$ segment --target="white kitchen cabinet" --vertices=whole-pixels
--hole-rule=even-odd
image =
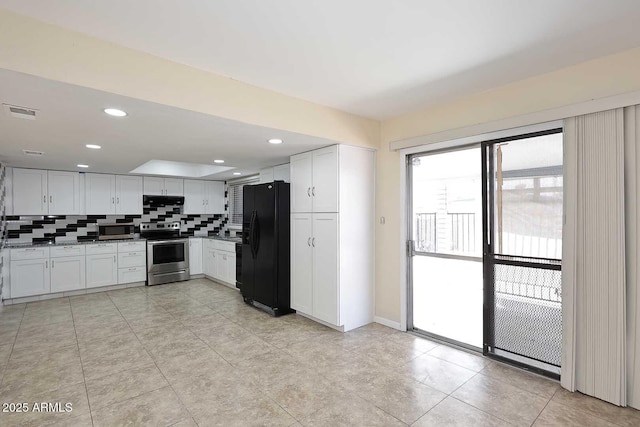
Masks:
[[[260,179],[259,184],[274,182],[274,168],[272,167],[268,167],[266,168],[262,168],[260,171]]]
[[[225,214],[224,186],[224,182],[218,181],[205,181],[205,214]]]
[[[236,262],[237,258],[235,253],[227,253],[226,256],[227,269],[225,279],[226,282],[234,286],[235,286],[236,282]]]
[[[184,196],[183,180],[176,178],[147,177],[146,177],[144,177],[144,195],[155,195],[178,196]]]
[[[274,181],[278,181],[290,182],[290,164],[288,163],[286,164],[264,168],[260,170],[260,183],[269,183]]]
[[[80,175],[75,172],[53,171],[13,168],[13,215],[60,215],[67,214],[71,215],[81,213],[80,196]]]
[[[49,215],[67,215],[80,214],[82,211],[80,196],[80,175],[76,172],[52,171],[47,171],[48,189],[48,195],[49,206],[48,211]]]
[[[204,214],[206,211],[206,200],[205,181],[197,180],[184,180],[184,195],[185,199],[183,209],[184,214]]]
[[[304,313],[313,314],[313,250],[311,244],[311,240],[313,236],[312,221],[312,214],[309,213],[291,214],[291,244],[290,248],[291,252],[291,308]]]
[[[50,283],[49,262],[48,258],[16,260],[15,261],[13,255],[10,267],[10,280],[11,298],[18,298],[38,295],[50,293]]]
[[[13,215],[44,215],[48,214],[47,171],[43,170],[13,168]]]
[[[207,247],[203,253],[203,262],[204,274],[212,278],[217,278],[218,274],[217,251],[211,247]]]
[[[227,253],[222,251],[217,250],[215,255],[217,264],[217,269],[215,278],[219,280],[227,282],[229,277],[229,273]]]
[[[291,157],[291,196],[292,204],[291,227],[291,307],[301,313],[346,331],[365,325],[373,321],[374,219],[374,152],[367,149],[342,145],[330,147]]]
[[[146,241],[132,241],[128,242],[117,242],[117,283],[122,284],[146,281],[147,268],[146,267]]]
[[[107,174],[99,174],[87,173],[85,176],[85,210],[87,215],[95,215],[116,214],[116,176]]]
[[[141,215],[143,212],[143,178],[138,176],[116,175],[116,214],[124,214]]]
[[[273,180],[275,181],[279,181],[290,182],[290,165],[289,163],[273,167]]]
[[[311,151],[293,156],[291,156],[290,165],[290,204],[291,212],[312,212],[313,208],[311,191],[313,174],[312,173],[312,156]]]
[[[84,289],[86,285],[85,256],[81,255],[78,256],[52,257],[50,260],[50,291],[53,293]]]
[[[86,288],[92,288],[118,284],[118,273],[117,256],[115,252],[111,254],[86,255]]]
[[[203,274],[203,238],[189,238],[189,263],[190,275],[196,275]]]

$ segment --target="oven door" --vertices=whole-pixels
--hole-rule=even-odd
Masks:
[[[172,272],[188,268],[189,263],[188,242],[187,238],[177,240],[155,241],[148,241],[147,245],[148,273],[157,273]]]

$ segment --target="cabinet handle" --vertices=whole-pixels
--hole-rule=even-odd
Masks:
[[[45,268],[48,268],[48,260],[46,260],[45,263]]]
[[[112,204],[115,204],[115,200],[113,196],[112,199]]]
[[[309,237],[308,240],[308,245],[310,248],[311,244],[311,237]]]
[[[46,195],[42,196],[44,197],[43,200],[45,204],[47,202],[47,198]]]
[[[203,203],[202,203],[204,207],[205,203],[205,201],[203,198]]]
[[[307,191],[308,197],[311,197],[311,192],[310,194],[311,189],[309,186]]]
[[[119,204],[119,197],[117,197],[117,204]]]
[[[50,203],[54,202],[53,201],[53,197],[51,194],[49,199]]]
[[[315,238],[316,237],[312,238],[312,246],[315,247]]]
[[[315,196],[315,187],[316,186],[312,187],[312,195]]]
[[[114,254],[113,258],[114,260],[114,264],[116,261],[116,257]]]
[[[55,262],[53,259],[51,262],[51,267],[54,268]]]

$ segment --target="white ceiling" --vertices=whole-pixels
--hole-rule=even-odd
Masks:
[[[125,46],[286,94],[371,118],[386,118],[612,53],[639,46],[640,36],[637,26],[640,16],[640,0],[446,0],[334,0],[312,1],[290,0],[180,0],[113,0],[101,2],[81,0],[0,0],[0,7]]]
[[[36,120],[13,118],[0,109],[0,158],[10,166],[63,170],[80,170],[88,172],[128,173],[151,159],[214,165],[214,159],[225,159],[224,165],[234,169],[209,176],[209,179],[222,180],[236,177],[231,174],[236,171],[248,176],[263,167],[287,163],[290,155],[333,144],[330,140],[256,126],[180,109],[0,69],[0,102],[39,110]],[[124,109],[129,115],[123,118],[107,116],[102,110],[109,107]],[[45,151],[45,156],[33,157],[23,154],[22,149]],[[284,144],[272,145],[266,141],[271,138],[282,138]],[[101,144],[102,150],[86,149],[85,144]],[[90,169],[78,169],[76,164],[88,164]]]

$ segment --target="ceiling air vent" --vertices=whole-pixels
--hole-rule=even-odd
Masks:
[[[40,156],[44,155],[44,152],[40,151],[32,150],[28,150],[24,149],[26,150],[22,150],[25,155],[34,156]]]
[[[12,117],[33,120],[35,120],[38,110],[25,107],[16,106],[7,104],[3,104],[3,108],[8,115]]]

